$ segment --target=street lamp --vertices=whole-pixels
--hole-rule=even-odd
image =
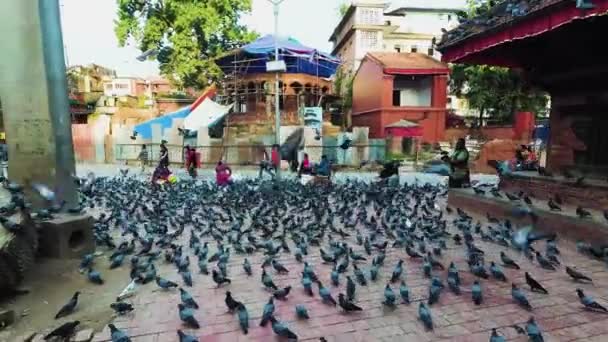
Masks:
[[[279,73],[287,71],[285,62],[279,60],[278,30],[279,24],[279,5],[286,0],[267,0],[273,5],[275,24],[274,31],[275,58],[274,62],[267,62],[267,71],[270,72],[275,71],[275,143],[280,146],[280,123],[281,119],[280,114],[280,93],[281,91],[279,81]],[[277,168],[277,178],[280,178],[280,164]],[[279,150],[279,156],[280,154],[280,148]],[[280,158],[279,159],[279,165],[280,163]]]

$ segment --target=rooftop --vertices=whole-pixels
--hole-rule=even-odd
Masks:
[[[380,65],[384,68],[384,72],[388,74],[428,74],[449,73],[448,65],[441,62],[425,54],[415,53],[380,52],[374,52],[372,53],[368,53],[365,58],[371,60]]]

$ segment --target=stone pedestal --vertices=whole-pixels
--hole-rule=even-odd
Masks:
[[[94,252],[95,248],[95,243],[93,233],[93,220],[91,216],[85,215],[72,216],[72,215],[63,214],[55,217],[55,219],[48,221],[42,223],[39,233],[40,243],[40,254],[47,257],[65,259],[80,258],[86,254]]]

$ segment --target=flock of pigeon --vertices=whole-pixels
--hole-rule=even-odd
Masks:
[[[237,276],[258,277],[269,298],[261,314],[260,326],[270,325],[275,334],[289,340],[298,340],[298,335],[275,314],[275,300],[289,301],[290,292],[300,291],[346,314],[364,310],[357,301],[357,289],[378,282],[385,283],[382,304],[393,309],[416,302],[418,318],[430,332],[434,329],[432,308],[448,290],[457,296],[469,293],[473,304],[480,305],[485,301],[484,282],[512,282],[512,301],[531,313],[525,327],[513,326],[519,333],[527,335],[531,341],[543,341],[541,328],[533,318],[534,309],[522,284],[524,278],[530,291],[547,294],[547,289],[529,273],[519,274],[520,266],[515,260],[529,261],[542,269],[554,271],[562,269],[556,235],[539,234],[529,227],[517,229],[508,221],[488,216],[484,225],[462,210],[443,206],[447,188],[425,184],[391,186],[350,180],[339,184],[319,186],[301,184],[291,180],[275,181],[243,180],[223,189],[210,182],[185,180],[170,186],[156,186],[124,175],[116,177],[90,177],[81,188],[81,206],[102,212],[95,219],[94,233],[98,250],[107,251],[111,268],[129,267],[132,283],[154,287],[170,296],[179,295],[178,313],[184,329],[176,332],[181,342],[195,342],[198,338],[187,333],[200,328],[199,304],[188,289],[197,287],[196,278],[209,276],[218,288],[225,288],[225,303],[228,311],[235,314],[243,334],[247,334],[251,323],[249,309],[230,290],[234,269],[234,255],[240,255],[242,273]],[[428,296],[416,298],[406,283],[406,267],[429,278]],[[81,259],[81,269],[93,284],[104,284],[102,272],[96,265],[96,256],[92,254]],[[46,340],[68,341],[79,326],[80,321],[70,321],[61,325],[46,336]],[[606,258],[608,248],[580,242],[576,245],[580,253],[602,260]],[[137,314],[137,307],[125,299],[108,304],[118,315]],[[590,311],[607,312],[606,308],[577,288],[581,304]],[[78,309],[79,291],[59,311],[54,318],[68,317]],[[488,260],[478,241],[501,247],[500,262]],[[300,282],[284,287],[277,286],[274,279],[290,272],[301,273]],[[592,282],[591,278],[572,267],[565,267],[566,274],[576,282]],[[131,341],[126,332],[110,324],[112,342]],[[172,267],[179,282],[162,277],[157,270],[166,265]],[[298,319],[309,319],[309,312],[305,304],[296,304],[294,308]],[[443,258],[455,254],[464,255],[467,264],[459,265]],[[493,329],[489,338],[493,342],[506,340],[497,329]],[[521,278],[509,280],[502,268],[512,269]],[[475,281],[466,285],[463,279],[463,272],[470,272]],[[284,260],[301,264],[301,269],[288,269]],[[387,253],[397,262],[393,265],[385,265]],[[539,250],[544,240],[545,252]]]

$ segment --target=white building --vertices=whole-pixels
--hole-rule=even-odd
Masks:
[[[334,45],[332,53],[342,59],[346,70],[353,72],[357,70],[367,52],[389,51],[394,52],[411,52],[426,53],[440,60],[440,54],[434,49],[433,41],[440,42],[443,28],[449,30],[459,24],[455,12],[465,9],[466,0],[405,0],[395,1],[371,0],[359,0],[353,2],[329,39]]]

